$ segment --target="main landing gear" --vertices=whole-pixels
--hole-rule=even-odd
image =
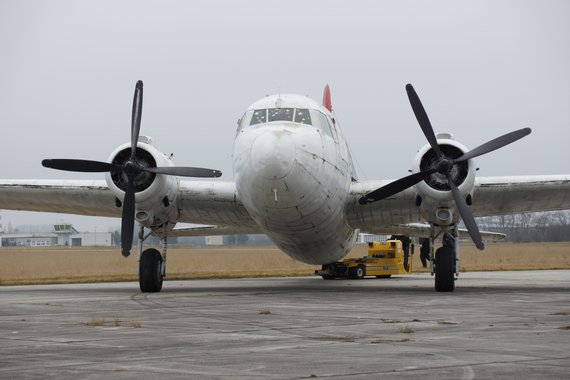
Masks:
[[[453,250],[448,247],[443,246],[436,251],[435,260],[435,290],[439,292],[452,292],[455,287],[455,255]]]
[[[162,256],[159,251],[153,248],[145,249],[141,254],[139,264],[139,284],[141,292],[160,292],[162,288],[163,278],[164,277],[162,270],[164,262]]]
[[[139,232],[138,260],[139,262],[139,284],[141,292],[145,293],[156,292],[161,292],[163,281],[165,275],[166,261],[167,241],[166,237],[162,238],[163,247],[162,254],[156,249],[150,248],[142,250],[143,243],[150,234],[144,236],[144,227],[141,226]]]

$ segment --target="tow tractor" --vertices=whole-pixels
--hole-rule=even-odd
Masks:
[[[414,248],[414,243],[409,243],[408,247],[404,247],[402,241],[394,239],[383,242],[372,242],[368,243],[368,255],[361,258],[351,258],[330,264],[323,265],[321,270],[316,270],[314,275],[318,275],[327,280],[338,278],[361,279],[367,276],[374,276],[377,278],[388,278],[392,275],[407,274],[412,272],[412,259]]]

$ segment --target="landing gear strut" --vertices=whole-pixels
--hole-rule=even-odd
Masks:
[[[145,293],[150,292],[161,292],[163,281],[165,275],[167,240],[165,236],[162,240],[163,246],[163,253],[161,254],[157,249],[149,248],[143,251],[142,249],[143,243],[150,234],[144,236],[144,227],[141,225],[139,232],[139,244],[138,248],[139,270],[139,284],[141,292]]]

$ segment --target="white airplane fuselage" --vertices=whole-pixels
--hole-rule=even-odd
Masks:
[[[248,212],[263,231],[281,250],[294,259],[311,264],[324,264],[337,261],[348,253],[356,241],[357,233],[348,223],[345,214],[345,206],[351,182],[355,176],[351,157],[345,140],[334,121],[333,115],[325,108],[307,97],[296,95],[277,95],[264,98],[250,106],[240,121],[234,145],[234,172],[238,194]]]

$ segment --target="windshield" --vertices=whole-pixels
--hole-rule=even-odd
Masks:
[[[292,108],[270,108],[272,109],[268,109],[268,120],[269,122],[276,121],[292,121],[293,119],[294,109]]]
[[[251,125],[259,124],[268,122],[279,121],[287,121],[299,123],[308,125],[312,125],[310,113],[308,109],[282,108],[272,108],[268,109],[263,109],[255,110],[252,117],[250,124]]]

